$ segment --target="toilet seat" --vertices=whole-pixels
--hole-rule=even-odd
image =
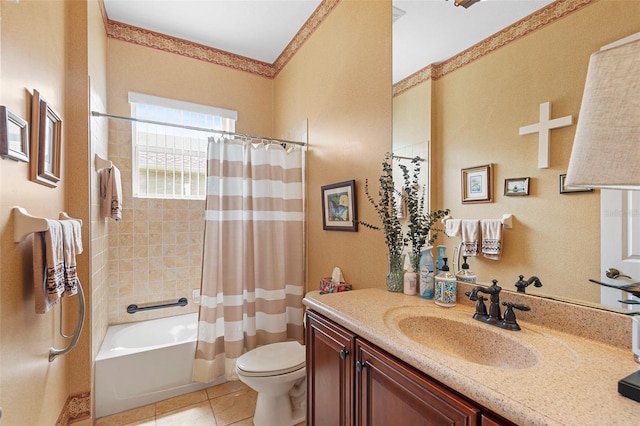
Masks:
[[[305,367],[305,347],[296,341],[288,341],[265,345],[249,351],[238,358],[236,362],[236,367],[242,375],[256,377],[263,377],[280,375],[289,373]]]

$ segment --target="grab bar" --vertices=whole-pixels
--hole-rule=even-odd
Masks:
[[[53,361],[57,356],[65,354],[69,352],[75,347],[77,343],[83,327],[84,322],[85,304],[85,299],[83,290],[80,282],[77,283],[78,293],[79,306],[78,313],[79,317],[71,341],[67,347],[62,349],[58,349],[54,347],[51,347],[49,353],[49,362],[53,362]]]
[[[177,302],[146,306],[140,307],[136,304],[132,304],[127,307],[127,313],[132,314],[136,312],[157,309],[171,307],[182,306],[180,307],[187,306],[188,302],[187,298],[183,297],[178,300]]]

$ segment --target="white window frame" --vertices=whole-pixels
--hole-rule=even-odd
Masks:
[[[237,111],[161,97],[133,92],[129,92],[128,100],[131,105],[132,118],[140,118],[137,110],[141,105],[145,106],[168,108],[180,111],[186,116],[190,113],[198,114],[200,119],[205,119],[208,124],[204,125],[188,122],[173,122],[179,126],[161,126],[133,121],[132,130],[132,191],[134,198],[183,199],[205,199],[204,190],[199,194],[184,194],[186,184],[184,180],[186,176],[192,177],[191,166],[192,162],[185,159],[190,157],[206,159],[206,140],[213,132],[200,131],[180,128],[181,124],[195,128],[199,128],[235,132],[235,122],[238,116]],[[148,152],[155,152],[161,156],[163,152],[171,155],[165,158],[164,168],[156,168],[155,183],[161,182],[164,186],[163,191],[150,192],[148,186],[146,191],[140,191],[140,179],[139,149],[144,149]],[[160,130],[167,133],[154,135],[150,144],[156,147],[150,147],[144,143],[140,144],[138,138],[146,130],[147,138],[150,133],[149,129]],[[168,164],[171,157],[176,158],[182,157],[180,164],[188,163],[189,171],[182,168],[178,171],[176,166]],[[178,184],[168,178],[168,171],[176,173],[182,181]],[[165,122],[161,117],[145,117],[146,121]],[[187,149],[183,147],[187,138],[192,141]],[[206,172],[206,168],[199,167],[195,169],[198,173]],[[172,193],[166,193],[168,186],[168,181],[173,189]],[[216,127],[211,123],[222,120],[222,124]],[[147,183],[151,180],[147,167]],[[176,193],[174,188],[179,185],[180,193]],[[158,177],[158,169],[160,174],[164,174],[164,177]],[[196,148],[191,147],[191,143],[196,143]],[[195,134],[196,141],[192,142]]]

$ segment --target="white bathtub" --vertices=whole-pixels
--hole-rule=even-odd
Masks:
[[[221,383],[225,379],[207,384],[191,382],[196,342],[198,313],[193,313],[159,319],[119,325],[109,327],[96,359],[95,395],[96,407],[96,418],[138,407]]]

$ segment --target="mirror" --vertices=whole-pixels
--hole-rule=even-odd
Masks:
[[[427,157],[431,209],[450,208],[453,218],[468,219],[500,218],[504,214],[513,214],[513,229],[503,231],[501,259],[495,262],[479,256],[468,260],[480,283],[487,283],[496,278],[504,290],[515,291],[519,276],[538,276],[544,285],[540,288],[528,287],[526,293],[609,309],[600,303],[600,287],[588,279],[600,279],[600,192],[565,192],[561,184],[569,159],[590,55],[603,45],[638,31],[629,14],[606,1],[566,10],[562,2],[536,1],[505,2],[499,1],[475,3],[467,9],[454,6],[453,1],[418,2],[394,0],[393,49],[394,88],[393,109],[393,150],[396,155],[411,157],[418,155]],[[519,128],[540,121],[541,104],[548,101],[551,105],[550,118],[572,116],[572,125],[549,132],[549,167],[538,168],[539,134],[519,135]],[[492,165],[491,202],[463,203],[461,197],[461,169],[486,164]],[[506,179],[529,178],[529,193],[524,196],[509,196],[504,189]],[[447,253],[452,259],[461,237],[440,237],[437,243],[447,245]],[[493,23],[498,27],[479,28],[478,23],[490,22],[492,16],[508,16],[509,22]],[[477,39],[464,40],[467,33]],[[473,45],[489,37],[489,41]]]

